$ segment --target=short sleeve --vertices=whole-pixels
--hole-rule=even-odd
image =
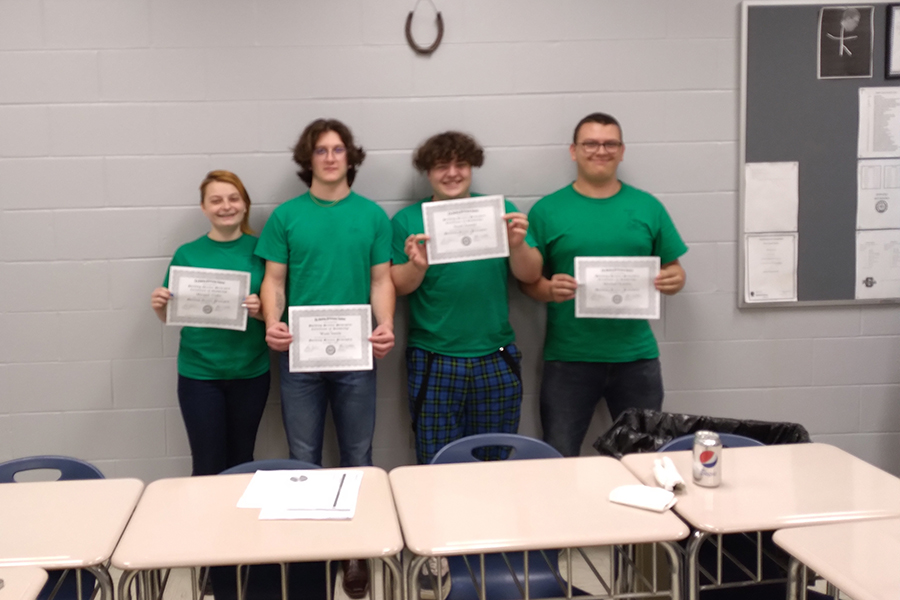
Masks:
[[[545,237],[546,231],[546,224],[543,217],[543,213],[540,200],[532,208],[528,215],[529,219],[529,229],[528,234],[534,242],[533,247],[537,247],[544,258],[546,264],[547,257],[546,254],[546,241]]]
[[[405,241],[409,234],[405,216],[402,211],[397,213],[391,221],[393,234],[392,237],[392,263],[398,265],[408,263],[408,257],[405,251]]]
[[[268,220],[261,233],[255,249],[254,254],[268,261],[284,264],[288,264],[289,254],[284,225],[280,211],[276,209]]]
[[[664,206],[660,202],[659,207],[660,212],[659,217],[659,228],[653,244],[653,253],[660,257],[661,264],[666,264],[674,261],[687,252],[688,248],[681,237]]]
[[[383,209],[377,206],[375,221],[375,228],[376,228],[373,246],[371,250],[371,266],[389,262],[391,258],[392,230],[391,223]]]

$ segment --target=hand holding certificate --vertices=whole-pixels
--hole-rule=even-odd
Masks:
[[[352,371],[373,369],[372,343],[368,340],[372,332],[371,305],[338,305],[290,307],[288,324],[293,337],[289,350],[290,372]]]
[[[423,203],[422,208],[425,234],[430,238],[426,243],[428,263],[432,265],[509,256],[508,237],[507,226],[502,217],[506,212],[503,196],[496,195],[466,198],[458,200],[445,200]]]
[[[575,257],[575,277],[578,283],[575,298],[575,316],[579,318],[656,319],[660,318],[660,293],[655,286],[655,280],[660,270],[660,257]]]
[[[248,311],[243,305],[245,298],[249,295],[251,277],[249,272],[172,266],[169,272],[168,287],[172,294],[166,309],[166,324],[196,327],[217,328],[246,331]]]

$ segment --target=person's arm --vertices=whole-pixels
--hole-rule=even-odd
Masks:
[[[679,292],[684,287],[686,280],[686,274],[678,259],[677,259],[662,266],[658,275],[655,280],[655,286],[662,294],[673,295]]]
[[[577,286],[577,282],[573,276],[563,273],[556,273],[549,279],[542,276],[536,281],[532,283],[519,282],[519,287],[525,294],[534,299],[541,302],[562,302],[574,299]]]
[[[287,268],[286,264],[266,260],[266,268],[260,291],[263,319],[266,324],[266,343],[275,351],[285,351],[289,348],[292,338],[287,324],[281,321],[282,316],[286,308],[285,287]]]
[[[525,240],[529,223],[525,214],[517,212],[506,213],[502,218],[507,222],[509,246],[510,253],[509,258],[509,266],[515,278],[524,283],[532,283],[538,280],[541,276],[543,265],[543,258],[539,250],[528,245]]]
[[[169,289],[165,287],[158,287],[151,293],[151,306],[161,322],[165,323],[166,321],[167,304],[172,295]]]
[[[424,242],[430,238],[423,234],[417,234],[406,237],[404,249],[409,260],[405,263],[392,265],[390,269],[390,275],[397,295],[404,296],[413,292],[421,285],[428,267],[427,254]]]
[[[396,300],[396,295],[392,279],[390,263],[386,262],[371,267],[371,277],[370,300],[377,325],[369,339],[372,343],[374,356],[379,359],[384,358],[393,347],[395,342],[394,329],[394,312]]]

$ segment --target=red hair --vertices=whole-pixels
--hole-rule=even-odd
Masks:
[[[240,226],[242,233],[249,234],[254,234],[253,230],[249,227],[249,220],[251,201],[248,193],[239,177],[235,174],[226,170],[214,170],[209,172],[201,183],[199,188],[201,193],[201,205],[204,203],[206,188],[213,182],[219,182],[231,184],[237,189],[245,204],[246,211],[241,222]]]

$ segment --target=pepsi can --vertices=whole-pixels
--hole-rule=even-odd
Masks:
[[[717,433],[710,431],[697,431],[694,438],[693,453],[693,480],[698,485],[706,487],[716,487],[720,485],[722,477],[722,443]]]

